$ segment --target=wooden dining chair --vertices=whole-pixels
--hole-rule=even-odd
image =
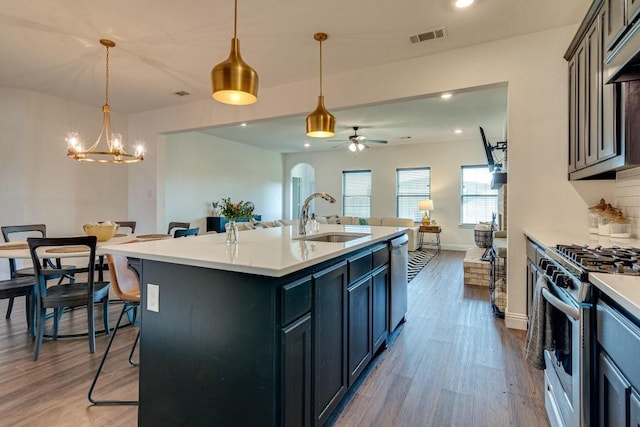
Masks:
[[[126,233],[130,234],[134,234],[135,233],[136,225],[136,221],[114,221],[115,223],[119,225],[118,230],[119,233],[124,228],[130,230]]]
[[[198,235],[199,230],[199,226],[194,228],[182,229],[176,229],[174,233],[174,238],[177,238],[190,236],[194,236]]]
[[[175,229],[188,229],[190,226],[190,222],[170,222],[168,228],[167,234],[172,235],[172,231]]]
[[[109,268],[111,280],[111,288],[115,294],[123,303],[123,307],[104,354],[102,358],[93,380],[88,393],[88,400],[95,405],[137,405],[139,401],[127,400],[97,400],[93,398],[93,392],[119,328],[125,313],[133,314],[129,316],[131,325],[135,323],[136,313],[140,303],[140,288],[138,276],[128,265],[128,260],[126,256],[119,255],[107,254],[106,257]],[[133,354],[139,340],[140,334],[139,329],[129,355],[129,363],[134,366],[139,366],[133,360]]]
[[[94,303],[102,302],[104,329],[109,333],[109,319],[108,315],[109,301],[108,294],[110,283],[94,280],[95,257],[97,238],[93,236],[81,236],[79,237],[53,238],[26,238],[35,270],[36,285],[35,292],[35,299],[36,345],[34,353],[34,360],[38,360],[44,335],[45,324],[48,309],[53,309],[54,319],[53,338],[57,340],[60,318],[63,310],[67,308],[85,306],[87,310],[87,323],[90,353],[95,353],[95,336]],[[41,261],[54,253],[77,253],[76,260],[82,259],[79,266],[66,266],[61,269]],[[69,283],[59,281],[51,286],[48,282],[55,276],[69,279]]]

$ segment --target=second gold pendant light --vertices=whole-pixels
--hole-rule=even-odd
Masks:
[[[234,23],[234,32],[231,44],[231,51],[228,58],[214,67],[211,72],[212,92],[213,99],[222,103],[234,105],[248,105],[257,102],[258,81],[259,81],[257,72],[250,66],[244,62],[240,54],[240,45],[237,35],[237,0],[235,0]]]
[[[313,38],[320,43],[320,94],[318,98],[318,104],[316,110],[307,116],[306,121],[306,126],[307,136],[317,138],[325,138],[335,136],[335,118],[331,113],[327,111],[324,105],[324,97],[322,91],[322,42],[327,40],[328,36],[326,33],[316,33]]]

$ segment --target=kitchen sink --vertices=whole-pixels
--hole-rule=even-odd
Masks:
[[[360,238],[370,236],[370,234],[364,233],[337,232],[336,232],[332,233],[326,233],[314,235],[307,235],[293,238],[293,240],[311,241],[318,242],[343,243]]]

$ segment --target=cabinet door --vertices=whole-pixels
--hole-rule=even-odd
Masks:
[[[627,25],[630,25],[635,19],[640,11],[640,0],[626,0],[627,10]]]
[[[372,357],[373,352],[372,321],[372,278],[369,276],[356,284],[348,288],[348,358],[349,378],[348,385],[351,386],[362,372]]]
[[[605,38],[605,47],[608,52],[615,44],[626,28],[626,23],[625,0],[606,0],[604,8],[608,11],[608,15],[603,29]]]
[[[627,398],[630,388],[629,384],[606,354],[601,352],[599,358],[599,425],[603,427],[614,426],[626,426],[626,418]]]
[[[378,350],[386,341],[388,333],[387,327],[388,321],[388,300],[387,296],[389,291],[389,269],[387,265],[383,268],[376,271],[373,275],[373,294],[372,309],[373,321],[372,319],[374,352]]]
[[[282,376],[283,380],[282,399],[282,425],[286,427],[307,427],[311,426],[311,325],[311,315],[308,314],[289,326],[282,329]]]
[[[619,139],[616,115],[616,103],[618,102],[617,85],[613,84],[606,84],[600,72],[600,83],[601,97],[599,105],[601,111],[598,120],[600,127],[597,157],[599,161],[605,160],[614,156],[619,153]],[[600,27],[601,29],[600,42],[601,62],[606,54],[605,38],[603,29],[607,18],[607,11],[605,7],[600,15]],[[639,4],[640,0],[636,0]]]
[[[575,55],[576,79],[576,96],[575,100],[576,104],[576,136],[574,150],[574,162],[576,170],[586,167],[585,145],[586,143],[586,106],[588,101],[586,96],[587,92],[586,63],[586,53],[585,44],[583,43],[578,48]]]
[[[635,389],[632,389],[630,397],[630,411],[629,409],[630,416],[629,425],[632,427],[636,427],[640,426],[640,396]]]
[[[594,164],[598,161],[599,133],[600,114],[601,78],[601,47],[599,27],[599,20],[596,19],[588,31],[585,37],[586,70],[585,71],[586,84],[585,127],[585,162],[587,166]]]
[[[347,391],[347,371],[346,358],[347,352],[346,321],[346,298],[347,271],[346,260],[313,276],[314,298],[314,304],[312,313],[313,319],[314,348],[313,377],[314,402],[313,406],[314,425],[322,427]]]
[[[576,170],[577,127],[578,126],[577,109],[577,54],[569,61],[568,68],[569,85],[568,83],[569,92],[568,96],[569,102],[569,117],[568,122],[569,126],[568,135],[569,141],[568,164],[568,171],[572,172]]]

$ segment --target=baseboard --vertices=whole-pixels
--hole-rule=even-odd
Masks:
[[[505,327],[512,329],[527,330],[528,320],[528,316],[524,314],[516,313],[511,313],[506,310],[505,317]]]

